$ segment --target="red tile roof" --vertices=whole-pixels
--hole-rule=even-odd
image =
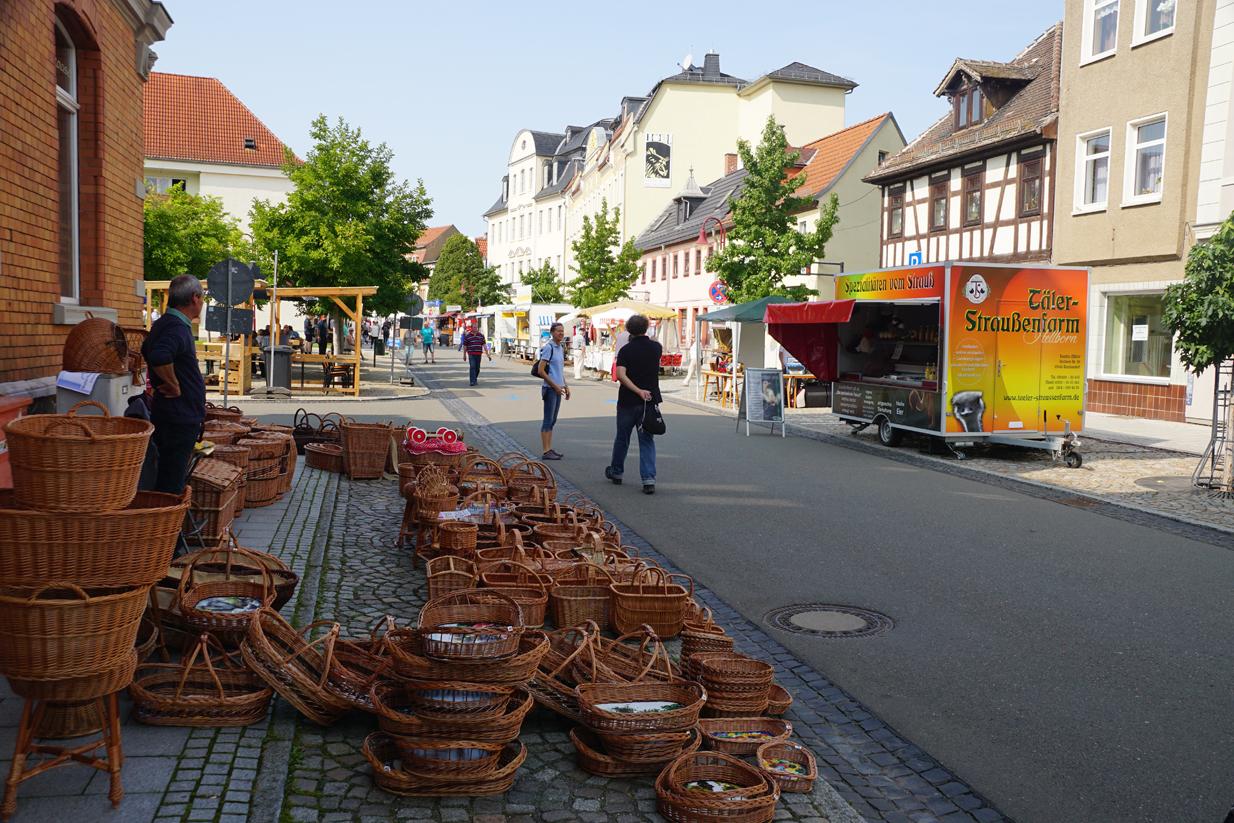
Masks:
[[[422,235],[417,239],[414,254],[414,258],[418,263],[435,262],[436,258],[435,256],[432,261],[426,259],[428,252],[430,246],[444,234],[452,230],[456,230],[452,223],[444,226],[432,227],[426,228]]]
[[[153,72],[144,87],[144,151],[147,158],[252,166],[280,167],[284,159],[284,144],[237,98],[218,80],[213,78]],[[245,149],[246,139],[255,141],[255,149]]]
[[[816,197],[830,186],[878,130],[893,117],[890,113],[884,113],[807,144],[801,149],[801,156],[809,158],[802,170],[791,176],[805,176],[805,182],[797,191],[798,196]]]
[[[487,263],[487,237],[483,235],[475,237],[474,240],[479,250],[481,258]]]

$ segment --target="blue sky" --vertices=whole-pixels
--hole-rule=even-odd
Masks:
[[[985,0],[842,2],[835,0],[794,4],[735,3],[515,3],[277,0],[165,0],[175,22],[166,41],[157,45],[159,71],[218,77],[286,143],[303,156],[308,149],[307,126],[318,113],[342,117],[373,140],[389,143],[398,175],[423,180],[434,203],[433,225],[452,223],[473,237],[485,230],[481,215],[496,197],[510,143],[519,128],[553,131],[615,114],[622,95],[644,95],[689,52],[700,65],[705,51],[718,50],[723,71],[749,80],[795,60],[853,79],[860,84],[847,101],[848,124],[890,109],[910,141],[945,110],[931,92],[955,57],[1010,59],[1063,14],[1061,1]]]

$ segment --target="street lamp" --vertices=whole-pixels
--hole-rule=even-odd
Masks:
[[[718,237],[717,247],[722,248],[727,243],[726,230],[721,219],[713,215],[710,215],[704,219],[700,228],[696,243],[700,246],[708,246],[709,242],[707,231],[708,224],[714,220],[716,233]]]

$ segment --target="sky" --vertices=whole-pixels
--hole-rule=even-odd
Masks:
[[[408,180],[422,179],[433,202],[431,225],[453,224],[472,237],[484,233],[483,212],[496,200],[513,138],[522,127],[555,132],[616,114],[622,96],[646,94],[690,53],[698,65],[707,51],[718,51],[724,72],[750,80],[796,60],[858,82],[846,103],[846,125],[891,110],[910,142],[947,110],[931,93],[956,57],[1009,60],[1063,15],[1063,0],[892,0],[761,5],[714,0],[708,3],[515,3],[360,0],[344,3],[313,0],[163,0],[174,21],[165,41],[156,45],[158,71],[217,77],[301,158],[309,151],[308,124],[320,113],[361,128],[368,139],[390,145],[395,173]]]

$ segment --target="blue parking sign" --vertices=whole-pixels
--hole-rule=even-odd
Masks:
[[[908,256],[908,265],[913,266],[921,265],[923,261],[922,251],[916,251],[910,253]]]

